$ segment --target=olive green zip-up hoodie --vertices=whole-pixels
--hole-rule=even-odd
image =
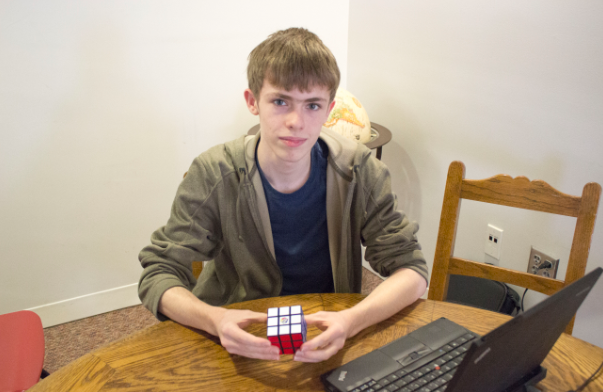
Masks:
[[[177,192],[168,223],[152,234],[151,244],[142,250],[139,257],[143,270],[139,284],[139,295],[144,305],[160,319],[165,319],[158,311],[159,300],[165,291],[172,287],[181,286],[190,290],[203,301],[212,305],[220,305],[266,297],[279,296],[282,286],[282,276],[276,262],[267,205],[260,176],[255,161],[255,153],[260,133],[255,136],[247,136],[212,148],[195,159]],[[385,165],[373,157],[366,146],[347,139],[323,127],[320,137],[328,146],[327,185],[327,223],[335,292],[341,293],[360,292],[362,271],[361,243],[366,246],[365,258],[378,273],[386,277],[399,268],[411,268],[427,280],[427,267],[415,235],[419,227],[396,209],[396,198],[391,190],[390,175]],[[192,273],[191,262],[211,260],[204,268],[197,282]]]

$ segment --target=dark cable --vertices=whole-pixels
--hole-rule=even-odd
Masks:
[[[528,290],[527,288],[526,288],[522,296],[521,301],[521,312],[524,313],[524,299],[526,294]]]
[[[601,370],[603,367],[603,362],[594,373],[580,386],[577,389],[568,391],[569,392],[579,392],[583,390],[588,384],[600,376],[602,374],[598,374]]]

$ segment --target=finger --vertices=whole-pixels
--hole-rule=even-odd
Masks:
[[[322,349],[309,351],[297,351],[293,359],[294,361],[314,363],[324,361],[330,358],[334,355],[339,351],[338,347],[334,345],[330,345]]]
[[[277,347],[273,346],[266,348],[257,348],[243,347],[237,346],[226,349],[230,354],[234,354],[250,358],[269,360],[280,360],[280,351]]]
[[[326,330],[328,328],[327,321],[324,316],[323,312],[319,312],[305,317],[306,324],[308,325],[312,325],[321,330],[322,331]]]
[[[324,320],[321,313],[324,313],[322,312],[318,312],[316,313],[310,314],[304,317],[306,321],[307,324],[316,325],[314,324],[322,323]]]
[[[249,319],[254,322],[263,322],[267,321],[267,314],[258,312],[249,311],[249,314],[248,319]]]
[[[265,323],[267,320],[267,315],[268,314],[249,311],[247,313],[246,311],[244,316],[237,324],[242,327],[246,327],[253,323]]]
[[[269,340],[255,336],[243,330],[236,324],[232,324],[223,330],[223,337],[227,340],[233,341],[240,346],[251,346],[260,348],[263,347],[268,347],[272,345]]]
[[[329,345],[331,341],[335,340],[335,333],[331,330],[327,329],[317,336],[310,340],[309,340],[302,344],[301,348],[300,348],[302,352],[310,351],[325,347]]]
[[[229,335],[225,335],[221,340],[222,345],[229,353],[241,355],[246,357],[273,360],[278,360],[279,358],[280,350],[274,346],[266,339],[258,338],[243,331],[242,331],[248,339],[241,339],[243,338],[236,339]]]

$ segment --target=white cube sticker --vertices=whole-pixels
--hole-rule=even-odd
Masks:
[[[280,308],[279,309],[279,315],[284,316],[282,315],[287,315],[291,314],[289,312],[289,307],[282,307]]]
[[[279,335],[288,335],[290,332],[290,328],[287,324],[286,326],[280,326],[279,333]]]
[[[277,326],[278,324],[278,318],[276,317],[269,317],[267,321],[267,326]]]
[[[278,327],[268,327],[267,330],[267,336],[277,336],[278,334]]]

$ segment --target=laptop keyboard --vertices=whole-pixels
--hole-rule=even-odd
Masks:
[[[402,369],[396,371],[379,380],[373,380],[355,388],[351,392],[425,392],[440,392],[445,391],[447,384],[453,377],[459,364],[460,364],[471,343],[478,336],[472,333],[468,333],[463,336],[454,340],[441,348],[435,358],[430,355],[417,361]]]

